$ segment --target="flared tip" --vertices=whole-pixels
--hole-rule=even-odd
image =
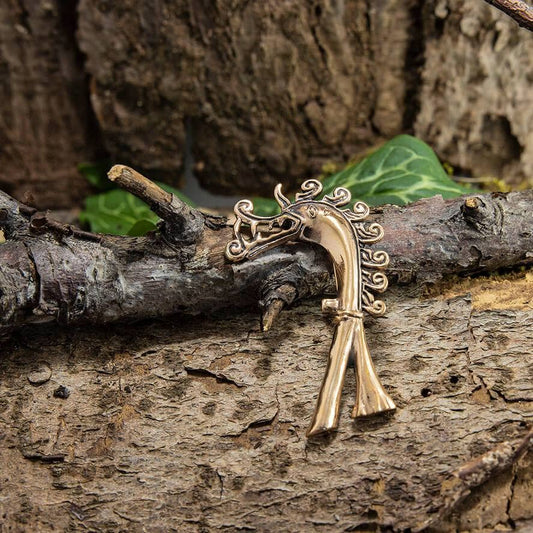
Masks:
[[[356,404],[352,411],[351,418],[366,417],[381,413],[392,411],[396,410],[396,406],[391,398],[382,399],[382,398],[378,405]]]
[[[330,427],[322,425],[312,425],[308,430],[306,434],[307,437],[313,437],[330,433],[336,430],[337,426]]]

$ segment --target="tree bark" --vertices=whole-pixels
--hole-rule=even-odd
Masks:
[[[207,318],[178,317],[146,322],[135,327],[118,325],[101,328],[24,328],[2,345],[0,392],[0,457],[2,468],[0,511],[3,528],[16,531],[169,531],[192,532],[224,530],[275,531],[286,532],[418,530],[431,523],[431,531],[521,530],[521,525],[532,519],[531,498],[532,454],[520,457],[529,448],[532,393],[529,357],[533,339],[532,274],[523,274],[514,278],[475,280],[443,289],[430,298],[412,286],[393,287],[387,294],[389,311],[385,318],[367,321],[367,336],[378,372],[399,408],[394,414],[352,421],[349,416],[354,400],[355,378],[348,372],[338,432],[320,440],[306,440],[305,436],[323,373],[333,330],[322,319],[319,300],[312,300],[283,314],[267,335],[259,332],[255,313],[226,312]],[[482,299],[492,293],[492,306]]]
[[[220,0],[206,4],[179,1],[141,2],[68,1],[4,3],[0,11],[0,112],[1,118],[0,186],[19,200],[27,195],[37,207],[70,207],[81,202],[89,189],[76,172],[77,163],[105,155],[100,146],[100,132],[110,157],[150,170],[152,175],[177,182],[184,166],[193,166],[203,185],[213,190],[269,194],[278,180],[289,186],[319,172],[324,162],[342,162],[400,132],[412,132],[430,144],[459,174],[503,177],[510,182],[526,181],[533,176],[533,147],[528,126],[533,122],[530,89],[533,67],[533,41],[509,17],[479,0],[436,2],[409,1],[353,2],[231,2]]]
[[[529,124],[533,121],[533,109],[529,80],[533,71],[533,40],[529,31],[519,28],[512,19],[477,0],[458,1],[438,2],[431,17],[424,17],[424,58],[418,93],[419,111],[414,119],[416,135],[427,141],[443,160],[449,161],[455,168],[455,174],[464,173],[482,177],[509,176],[511,183],[525,182],[533,186],[533,145],[528,139]]]
[[[40,207],[70,208],[81,201],[89,192],[89,185],[77,171],[77,164],[94,158],[99,152],[99,137],[90,106],[87,79],[83,66],[83,59],[76,45],[75,35],[76,21],[76,2],[71,0],[53,0],[45,2],[8,0],[1,3],[0,14],[0,187],[14,196]]]
[[[232,230],[223,217],[210,217],[190,208],[128,167],[117,166],[109,173],[114,181],[150,203],[153,210],[164,219],[159,231],[142,238],[117,237],[93,234],[53,221],[46,215],[21,205],[0,192],[1,227],[6,241],[0,247],[0,260],[3,267],[0,272],[0,327],[5,331],[17,326],[34,322],[85,323],[105,323],[118,320],[134,320],[177,313],[198,314],[229,306],[247,306],[262,301],[268,327],[281,309],[280,300],[285,304],[310,296],[322,294],[331,287],[330,266],[324,250],[304,243],[281,246],[255,260],[231,265],[225,258],[225,247],[232,238]],[[533,213],[530,208],[533,190],[506,194],[480,195],[445,201],[435,196],[406,207],[386,206],[374,210],[374,219],[385,228],[385,239],[379,244],[391,257],[390,275],[393,281],[436,281],[449,274],[467,274],[531,264],[533,244]]]
[[[329,0],[272,3],[219,0],[207,4],[163,1],[154,4],[131,0],[117,4],[81,0],[80,9],[79,45],[87,56],[87,69],[92,77],[92,102],[112,158],[149,170],[153,176],[161,172],[177,176],[187,158],[195,161],[195,171],[202,184],[212,190],[268,195],[277,181],[293,187],[303,178],[320,173],[324,162],[342,162],[394,135],[410,130],[426,141],[460,173],[486,177],[500,176],[515,182],[533,176],[533,146],[529,132],[533,117],[529,84],[533,73],[533,42],[527,30],[522,30],[509,17],[479,0],[439,2],[401,1],[363,2],[334,2]]]

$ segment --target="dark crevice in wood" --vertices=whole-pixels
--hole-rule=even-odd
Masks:
[[[420,107],[420,93],[422,85],[422,73],[425,62],[425,48],[426,36],[424,30],[424,20],[423,11],[425,8],[425,4],[424,0],[416,0],[413,4],[410,10],[411,19],[410,36],[406,50],[405,61],[405,85],[404,108],[402,123],[403,131],[414,133],[414,126]]]
[[[183,366],[188,375],[195,377],[214,379],[219,383],[231,385],[238,388],[242,387],[242,385],[232,380],[221,374],[213,372],[207,369],[193,368],[187,366]]]

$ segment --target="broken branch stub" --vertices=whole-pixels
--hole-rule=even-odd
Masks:
[[[155,183],[133,169],[123,165],[114,165],[108,173],[109,179],[123,189],[147,203],[152,211],[163,219],[166,225],[163,229],[165,235],[171,242],[189,244],[194,243],[201,232],[203,227],[203,215],[197,210],[189,206],[175,195],[164,190]]]

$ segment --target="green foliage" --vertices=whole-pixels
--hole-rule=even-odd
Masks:
[[[278,203],[273,199],[269,198],[256,197],[252,199],[254,207],[254,214],[265,216],[271,216],[280,213],[280,207]]]
[[[429,197],[439,194],[446,198],[450,198],[471,192],[473,189],[455,183],[448,175],[430,147],[420,140],[407,135],[399,135],[360,161],[349,165],[339,172],[327,176],[322,179],[325,194],[329,194],[337,187],[344,187],[350,190],[353,200],[362,200],[372,206],[389,203],[399,205],[403,205],[425,197]],[[157,228],[158,218],[145,203],[125,191],[114,189],[86,198],[86,209],[80,215],[80,221],[89,225],[90,229],[95,232],[114,234],[142,235]],[[106,177],[107,162],[80,164],[79,170],[91,184],[101,189],[108,189],[112,185]],[[254,198],[255,213],[264,216],[273,215],[279,212],[279,206],[273,199]],[[157,183],[164,189],[176,195],[188,204],[194,204],[179,191],[163,183]]]
[[[325,194],[329,194],[337,187],[344,187],[350,190],[353,200],[361,200],[372,206],[388,204],[404,205],[422,198],[429,197],[439,194],[446,198],[451,198],[474,191],[471,189],[457,184],[449,177],[431,148],[422,141],[408,135],[401,135],[394,138],[358,163],[349,165],[341,171],[326,177],[322,181]],[[280,210],[275,200],[254,199],[255,212],[263,216],[276,214]]]
[[[156,225],[159,219],[144,202],[127,192],[119,189],[112,190],[88,197],[85,202],[85,208],[80,214],[80,222],[87,224],[93,232],[120,235],[140,236],[158,228]],[[186,197],[178,190],[164,183],[156,182],[163,189],[177,196],[189,205],[193,205],[192,201]]]
[[[83,177],[94,187],[100,190],[109,190],[114,187],[113,183],[107,178],[107,171],[110,166],[108,160],[102,160],[94,162],[85,162],[78,164],[78,170]]]

